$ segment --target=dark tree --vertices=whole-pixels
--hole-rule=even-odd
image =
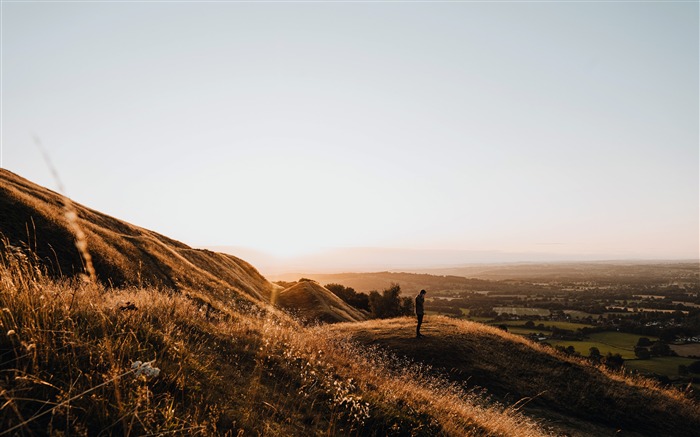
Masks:
[[[668,356],[672,354],[672,350],[671,350],[669,345],[660,341],[658,341],[653,343],[650,349],[650,353],[654,356]]]
[[[697,374],[700,374],[700,361],[694,361],[694,362],[688,365],[687,368],[689,372]]]
[[[634,350],[635,356],[640,359],[648,359],[652,356],[648,348],[636,346]]]
[[[652,343],[649,338],[645,337],[641,337],[638,339],[637,346],[640,347],[648,347],[652,345]]]
[[[388,318],[411,314],[413,311],[413,303],[411,298],[400,298],[400,286],[397,284],[393,284],[390,288],[384,290],[381,294],[375,290],[369,293],[369,307],[373,318]]]
[[[368,294],[356,292],[353,288],[334,283],[330,283],[323,286],[350,305],[361,310],[370,311],[369,298]]]
[[[604,364],[608,367],[614,369],[619,369],[623,366],[624,360],[619,353],[613,354],[608,352],[604,359]]]

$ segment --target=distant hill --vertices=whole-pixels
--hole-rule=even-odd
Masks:
[[[527,263],[513,263],[509,264],[469,266],[435,269],[423,269],[412,271],[416,273],[423,273],[435,275],[452,275],[491,280],[509,280],[574,282],[579,281],[595,281],[601,283],[611,282],[640,283],[665,283],[667,278],[673,279],[686,278],[689,282],[696,283],[700,280],[700,260],[678,260],[632,261],[617,260],[615,261]]]
[[[444,269],[425,269],[412,272],[397,272],[391,271],[371,272],[319,273],[293,273],[271,276],[271,280],[289,281],[303,277],[315,280],[322,284],[338,283],[364,293],[374,290],[382,290],[394,283],[399,283],[404,294],[416,294],[420,289],[448,291],[483,291],[490,290],[507,291],[514,281],[539,282],[567,282],[594,281],[600,284],[618,285],[622,284],[633,285],[664,285],[671,281],[686,281],[690,284],[698,284],[700,280],[700,263],[690,261],[618,262],[579,263],[523,264],[478,266]]]
[[[399,284],[403,295],[415,295],[422,289],[433,290],[486,290],[496,286],[494,282],[480,279],[468,278],[460,276],[448,276],[399,272],[390,272],[320,274],[304,273],[284,275],[278,280],[294,280],[303,277],[308,278],[323,284],[337,283],[352,288],[356,291],[366,293],[374,290],[378,291],[389,288],[394,284]],[[506,284],[501,284],[501,288],[509,286]]]
[[[308,281],[302,281],[276,294],[276,298],[273,298],[275,304],[292,311],[296,311],[301,318],[311,321],[331,322],[360,321],[366,320],[367,316],[360,311],[349,305],[327,289],[314,282]]]

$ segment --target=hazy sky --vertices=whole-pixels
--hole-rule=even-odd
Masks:
[[[2,166],[43,186],[58,188],[33,139],[37,135],[50,155],[69,196],[80,203],[195,246],[232,245],[290,255],[325,247],[378,247],[516,252],[524,254],[580,255],[587,258],[697,258],[699,254],[699,6],[697,2],[362,2],[205,3],[201,2],[4,2],[2,9]]]

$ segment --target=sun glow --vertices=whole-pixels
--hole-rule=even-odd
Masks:
[[[259,245],[255,248],[266,254],[281,260],[319,254],[324,250],[320,247],[311,245],[303,245],[281,241],[276,244],[270,244],[261,246]]]

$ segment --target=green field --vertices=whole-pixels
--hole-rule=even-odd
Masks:
[[[593,341],[580,341],[558,340],[547,340],[547,342],[553,346],[562,346],[564,347],[573,346],[576,352],[577,352],[583,356],[588,356],[590,348],[593,347],[597,347],[602,355],[606,355],[608,352],[612,354],[620,354],[625,359],[631,359],[635,358],[633,350],[616,347],[609,344]]]
[[[483,317],[467,316],[469,317],[465,317],[465,319],[470,321],[482,323],[487,323],[492,321],[492,318],[490,317]]]
[[[501,314],[506,314],[522,316],[548,316],[552,313],[547,309],[538,308],[516,307],[494,307],[493,309],[496,313]]]
[[[655,357],[650,359],[642,360],[634,359],[625,361],[625,367],[644,373],[652,373],[669,376],[679,376],[678,369],[678,365],[688,365],[697,360],[691,358],[675,357]]]
[[[593,326],[588,324],[558,321],[534,321],[535,326],[542,324],[547,329],[551,330],[551,328],[555,327],[559,329],[575,331],[584,328]],[[513,320],[496,323],[495,321],[493,324],[504,324],[510,328],[511,326],[518,327],[522,327],[525,329],[535,330],[538,332],[542,332],[542,329],[534,328],[524,328],[523,326],[525,322],[521,320]]]
[[[519,335],[526,335],[543,333],[546,337],[547,333],[546,332],[542,332],[542,330],[524,328],[520,327],[508,326],[508,331],[511,333]],[[496,326],[498,325],[493,325]]]
[[[627,350],[633,351],[638,342],[639,338],[646,337],[652,342],[658,340],[657,337],[609,331],[596,333],[590,335],[590,340],[602,343],[610,346]]]
[[[634,348],[639,340],[642,336],[634,334],[622,333],[609,331],[607,332],[595,333],[590,335],[587,341],[547,340],[553,346],[559,345],[566,347],[570,345],[574,347],[577,352],[584,356],[588,356],[590,347],[597,347],[603,356],[609,352],[613,354],[619,353],[625,360],[635,359]],[[652,341],[656,341],[657,337],[647,337]]]
[[[588,317],[595,317],[597,316],[586,312],[575,310],[564,310],[564,313],[574,319],[582,319]]]

